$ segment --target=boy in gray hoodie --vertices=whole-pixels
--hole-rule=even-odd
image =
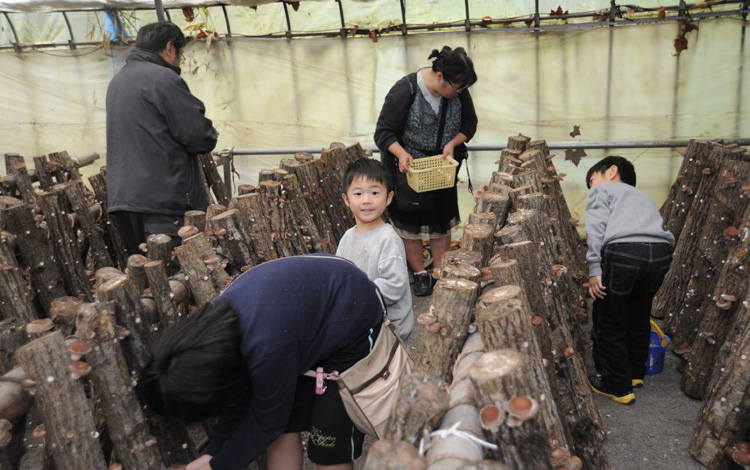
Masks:
[[[589,190],[584,215],[588,247],[587,260],[589,267],[589,294],[594,298],[592,339],[593,343],[593,357],[598,375],[588,377],[594,392],[604,395],[621,404],[635,403],[633,389],[643,385],[650,342],[650,315],[653,297],[661,285],[671,262],[674,243],[674,236],[662,228],[663,220],[654,201],[646,194],[635,188],[636,176],[633,164],[623,157],[611,156],[600,161],[589,169],[586,177]]]
[[[386,305],[387,314],[402,341],[406,342],[414,327],[414,318],[404,244],[391,225],[386,223],[382,216],[393,197],[394,193],[390,187],[391,179],[383,165],[377,160],[365,158],[354,162],[347,167],[343,179],[343,200],[354,216],[356,225],[348,230],[339,242],[336,255],[348,259],[368,275],[378,288]]]

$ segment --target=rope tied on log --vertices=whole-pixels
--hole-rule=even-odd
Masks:
[[[470,441],[483,447],[485,447],[491,450],[497,450],[499,446],[483,440],[468,432],[458,429],[461,423],[460,420],[448,429],[442,430],[436,430],[429,434],[429,438],[438,437],[444,439],[453,436],[459,437]],[[423,437],[420,441],[419,450],[419,455],[424,455],[427,449],[425,447],[425,440]]]

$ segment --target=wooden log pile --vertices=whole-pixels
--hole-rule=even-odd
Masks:
[[[695,422],[695,433],[689,447],[690,454],[709,468],[721,470],[750,465],[750,377],[747,372],[750,355],[750,291],[748,253],[750,243],[750,153],[735,145],[723,145],[721,141],[692,141],[686,149],[679,173],[661,210],[665,223],[665,228],[673,233],[677,241],[671,267],[660,290],[654,300],[653,315],[664,319],[663,328],[672,338],[672,350],[681,357],[682,378],[681,389],[689,395],[704,401]]]
[[[8,437],[9,444],[0,446],[0,464],[18,465],[24,439],[44,440],[49,456],[45,463],[60,468],[105,468],[109,463],[127,468],[163,468],[192,461],[199,454],[185,427],[141,409],[133,390],[139,372],[148,360],[150,346],[158,332],[217,296],[238,275],[257,264],[280,257],[317,252],[334,253],[339,238],[354,223],[340,196],[344,168],[355,159],[368,157],[358,143],[347,148],[339,144],[323,151],[320,158],[300,153],[263,177],[257,188],[243,188],[243,194],[231,198],[216,169],[216,162],[207,155],[200,156],[206,190],[212,203],[206,211],[191,211],[185,214],[185,226],[179,231],[184,243],[171,251],[171,237],[153,234],[143,246],[143,255],[127,256],[115,222],[106,216],[106,167],[89,179],[91,189],[83,184],[77,166],[93,162],[99,155],[74,160],[65,151],[34,159],[35,169],[27,170],[24,158],[16,154],[5,154],[9,175],[0,179],[0,376],[0,437]],[[32,437],[23,420],[35,402],[45,427],[44,437]]]
[[[585,253],[559,186],[562,176],[557,174],[545,143],[520,136],[510,138],[489,184],[475,195],[477,205],[464,230],[461,250],[446,252],[428,311],[416,319],[425,329],[416,359],[415,373],[403,385],[401,399],[393,411],[382,446],[403,455],[378,468],[404,468],[401,463],[416,457],[397,442],[428,448],[424,464],[430,469],[487,468],[570,468],[609,469],[601,444],[605,435],[586,375],[587,339],[582,330],[587,321],[585,297]],[[439,425],[431,417],[443,413],[444,401],[434,402],[444,383],[449,383],[449,404]],[[369,457],[365,468],[376,468],[373,461],[380,452]],[[413,421],[418,409],[423,417],[421,425]]]

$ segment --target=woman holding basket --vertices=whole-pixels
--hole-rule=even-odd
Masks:
[[[378,120],[374,137],[381,154],[382,161],[394,179],[395,202],[389,206],[389,215],[397,232],[404,242],[408,264],[414,274],[414,292],[418,297],[432,294],[432,276],[425,270],[422,252],[422,236],[429,237],[435,269],[439,271],[443,254],[450,246],[452,228],[460,222],[456,186],[417,194],[407,185],[406,176],[415,159],[438,155],[455,158],[460,164],[467,156],[465,143],[474,136],[478,121],[468,88],[478,80],[472,62],[462,47],[454,49],[446,46],[441,51],[433,50],[428,59],[433,59],[432,67],[422,68],[396,82],[387,95]]]

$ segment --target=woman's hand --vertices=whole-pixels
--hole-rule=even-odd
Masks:
[[[453,158],[454,154],[454,149],[456,144],[451,140],[444,146],[442,154],[442,159],[444,160],[448,158],[446,157],[450,157]]]
[[[209,462],[212,457],[211,455],[205,454],[197,459],[189,463],[185,468],[185,470],[212,470]]]
[[[404,152],[404,154],[398,157],[399,163],[399,171],[406,174],[413,165],[413,160],[412,156],[408,153]]]

